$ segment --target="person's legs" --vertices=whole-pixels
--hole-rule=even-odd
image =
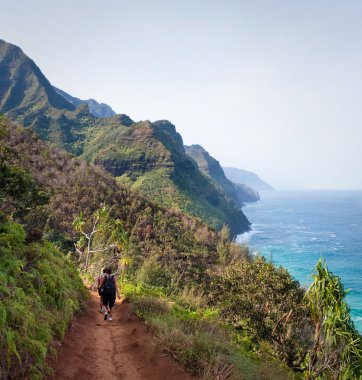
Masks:
[[[114,306],[116,298],[116,294],[112,294],[109,298],[109,316],[108,320],[111,321],[113,320],[112,315],[112,310]]]
[[[103,307],[105,311],[104,318],[104,320],[107,320],[108,316],[108,313],[110,309],[109,305],[110,301],[110,299],[109,294],[105,293],[104,293],[102,297],[103,303]]]

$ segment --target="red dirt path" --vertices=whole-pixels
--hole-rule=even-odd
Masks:
[[[116,379],[129,380],[188,380],[195,379],[183,371],[179,365],[169,357],[155,352],[153,343],[154,339],[151,334],[147,332],[147,328],[130,310],[128,303],[118,301],[114,309],[113,322],[103,320],[103,315],[97,311],[99,300],[97,293],[92,293],[85,314],[75,317],[71,326],[59,348],[57,359],[53,364],[54,374],[50,379],[63,380],[94,380],[103,379],[112,380]]]

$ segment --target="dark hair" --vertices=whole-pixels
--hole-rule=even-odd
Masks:
[[[106,270],[107,272],[107,268],[104,268],[103,271],[103,273],[107,273]]]
[[[104,272],[108,274],[112,274],[112,270],[109,266],[108,268],[106,268],[105,267]]]

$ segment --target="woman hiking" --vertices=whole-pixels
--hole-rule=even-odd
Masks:
[[[117,280],[114,274],[113,276],[111,268],[105,268],[104,272],[104,276],[100,279],[100,287],[103,289],[102,294],[103,306],[105,310],[104,320],[112,321],[112,310],[115,303],[116,297],[116,292],[120,300],[120,293],[117,286]]]

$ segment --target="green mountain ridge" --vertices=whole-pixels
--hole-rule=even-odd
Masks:
[[[0,47],[0,71],[2,75],[0,85],[0,111],[13,120],[36,132],[44,140],[49,141],[69,152],[102,166],[116,177],[120,177],[119,181],[138,190],[147,197],[162,206],[175,208],[200,218],[219,230],[225,223],[229,226],[234,236],[249,229],[249,223],[244,215],[229,197],[206,176],[199,171],[197,167],[185,153],[181,136],[176,131],[175,127],[167,121],[160,121],[153,123],[146,121],[135,123],[126,115],[116,115],[106,118],[95,117],[90,111],[88,104],[80,104],[77,108],[58,94],[36,65],[17,47],[1,40]]]
[[[97,130],[97,134],[85,143],[82,157],[89,161],[101,166],[118,178],[120,183],[130,185],[161,206],[175,208],[192,215],[197,216],[219,230],[223,224],[228,224],[234,235],[249,228],[249,223],[236,204],[218,187],[206,176],[200,172],[196,164],[186,155],[181,136],[170,122],[164,120],[153,123],[148,121],[136,123],[128,127],[121,126]]]
[[[6,113],[8,117],[16,121],[21,122],[25,127],[30,126],[36,118],[49,112],[54,111],[54,112],[67,110],[71,111],[76,110],[74,106],[57,93],[35,63],[25,55],[19,47],[0,40],[0,70],[1,74],[0,81],[0,104],[1,112]]]

